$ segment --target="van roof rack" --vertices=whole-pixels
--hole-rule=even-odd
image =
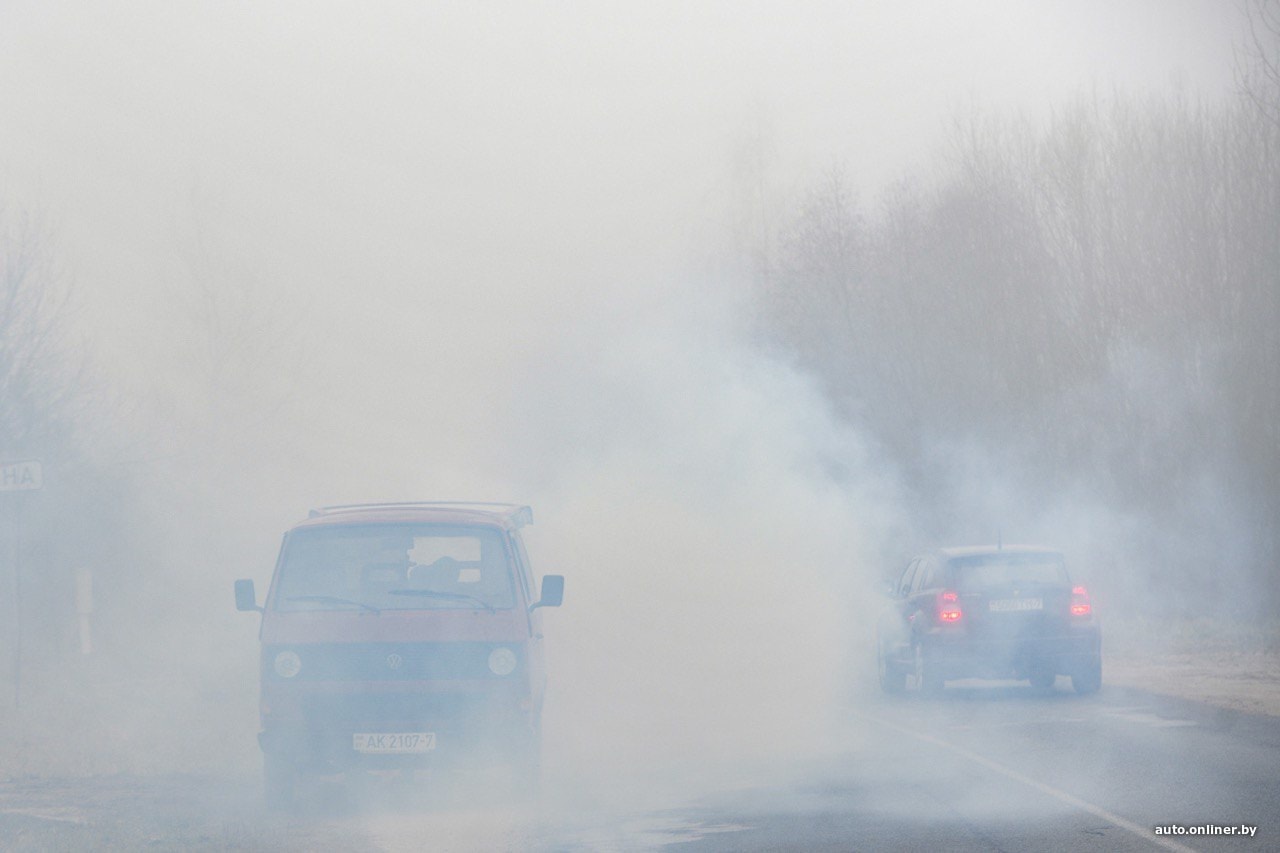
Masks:
[[[327,506],[311,509],[307,517],[314,518],[335,513],[352,512],[374,509],[390,509],[433,508],[471,510],[504,516],[516,527],[522,527],[533,523],[531,508],[527,505],[495,502],[437,501],[410,501],[408,502],[385,502]]]

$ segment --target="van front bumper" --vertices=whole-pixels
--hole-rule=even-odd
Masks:
[[[315,772],[339,772],[356,767],[383,768],[413,767],[486,758],[500,759],[518,753],[537,737],[538,716],[528,693],[515,690],[450,692],[406,689],[376,691],[324,688],[296,692],[289,701],[264,707],[260,746],[265,753],[285,758],[300,769]],[[432,734],[434,745],[429,751],[400,753],[366,753],[355,749],[355,735],[376,733],[397,734]]]

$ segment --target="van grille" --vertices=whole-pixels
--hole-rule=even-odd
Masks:
[[[460,719],[480,715],[486,704],[478,698],[454,695],[400,694],[345,694],[308,696],[303,702],[304,715],[314,723],[369,722],[381,721],[410,723]]]
[[[445,642],[441,643],[341,643],[264,646],[263,673],[275,680],[283,680],[275,673],[274,662],[276,655],[285,650],[295,651],[302,663],[299,673],[291,680],[312,681],[409,681],[463,679],[493,679],[512,676],[495,676],[489,669],[488,658],[495,645],[488,643]],[[521,650],[515,646],[508,646],[517,656],[517,674],[523,664]]]

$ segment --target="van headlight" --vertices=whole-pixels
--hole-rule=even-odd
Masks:
[[[511,674],[517,667],[517,656],[510,648],[499,647],[492,650],[488,657],[488,666],[493,675],[504,676]]]
[[[281,678],[291,678],[295,676],[300,672],[302,664],[298,654],[291,650],[286,650],[276,655],[274,662],[274,670]]]

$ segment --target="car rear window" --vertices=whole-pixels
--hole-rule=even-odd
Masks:
[[[961,591],[979,590],[992,587],[1000,587],[1019,584],[1041,584],[1068,585],[1069,581],[1063,557],[1051,554],[992,554],[953,558],[950,562],[955,574],[957,585]]]
[[[282,556],[274,597],[275,610],[357,609],[365,607],[380,609],[508,608],[514,606],[510,561],[499,531],[493,528],[431,525],[382,524],[326,526],[297,530],[289,536]]]

